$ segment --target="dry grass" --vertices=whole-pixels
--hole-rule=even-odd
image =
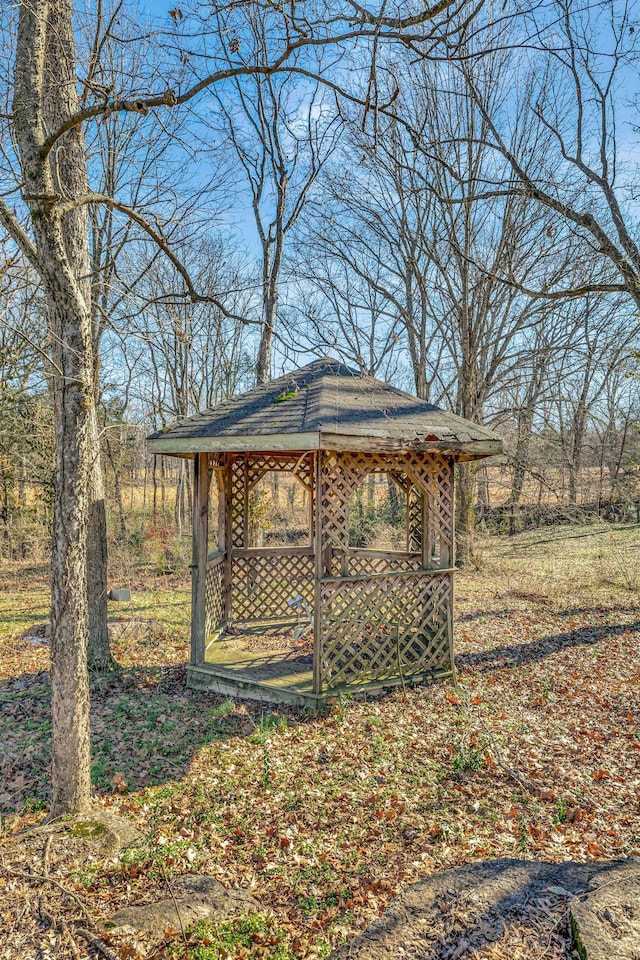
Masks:
[[[242,924],[194,930],[184,943],[180,931],[169,935],[157,956],[302,958],[321,955],[365,926],[404,885],[438,868],[504,855],[561,861],[622,857],[640,848],[640,602],[637,591],[640,562],[640,529],[597,526],[559,528],[479,542],[480,569],[459,574],[456,590],[458,686],[422,687],[375,701],[339,702],[324,716],[259,708],[184,689],[180,667],[187,651],[188,593],[186,582],[146,581],[129,605],[110,605],[120,631],[115,650],[126,670],[95,697],[93,707],[94,782],[102,804],[134,820],[146,835],[141,847],[115,858],[89,860],[57,843],[51,853],[51,868],[63,886],[80,896],[96,920],[105,919],[119,906],[153,897],[172,873],[209,872],[227,884],[248,887],[275,915],[253,931]],[[18,639],[27,625],[47,615],[42,570],[0,570],[1,715],[4,874],[0,924],[13,931],[19,913],[23,940],[3,939],[0,957],[31,957],[56,939],[57,958],[74,956],[61,921],[72,934],[79,908],[63,894],[10,876],[28,859],[36,873],[42,867],[43,839],[16,842],[17,832],[42,818],[47,793],[48,695],[46,650]],[[507,941],[473,957],[509,958]],[[56,928],[44,924],[37,897],[61,923]],[[556,958],[572,955],[566,939],[554,948]],[[529,948],[536,957],[544,944],[532,939]]]

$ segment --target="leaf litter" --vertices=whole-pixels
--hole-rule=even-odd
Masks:
[[[97,804],[132,821],[145,837],[138,845],[106,857],[94,840],[56,833],[45,857],[50,828],[42,827],[48,795],[49,731],[48,649],[19,641],[28,625],[47,616],[44,571],[25,578],[18,569],[4,570],[0,614],[11,612],[1,631],[0,728],[0,800],[3,834],[0,850],[0,958],[88,956],[198,958],[276,957],[281,959],[321,957],[365,928],[406,885],[435,871],[483,859],[505,857],[553,861],[606,859],[640,854],[640,600],[616,565],[604,565],[599,538],[560,528],[481,543],[481,569],[458,574],[456,633],[458,684],[417,687],[376,700],[338,699],[323,714],[272,708],[186,689],[182,665],[187,657],[188,593],[186,583],[142,583],[130,605],[117,605],[121,628],[115,651],[124,669],[94,692],[92,707],[93,775]],[[552,891],[525,916],[476,919],[469,904],[441,911],[442,944],[433,959],[573,958],[564,899]],[[166,896],[172,876],[205,872],[230,887],[248,889],[266,908],[251,928],[247,920],[165,932],[161,943],[109,935],[102,926],[118,908]],[[639,528],[627,528],[616,535],[631,560],[637,563]]]

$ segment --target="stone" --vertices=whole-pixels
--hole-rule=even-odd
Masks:
[[[51,637],[51,622],[41,622],[32,625],[26,630],[22,636],[22,640],[26,642],[49,644]]]
[[[114,589],[109,590],[108,598],[113,601],[131,601],[131,593],[130,589],[126,588]]]
[[[66,823],[66,827],[70,836],[79,839],[95,842],[102,856],[113,856],[120,852],[124,847],[135,845],[143,836],[130,821],[104,810],[94,808],[86,813],[75,817]]]
[[[244,914],[266,912],[261,904],[247,892],[237,889],[229,890],[214,878],[206,875],[187,875],[171,879],[171,890],[167,890],[167,896],[153,902],[126,907],[115,913],[109,926],[109,932],[115,934],[131,929],[161,938],[168,929],[180,930],[205,919],[221,922]]]
[[[582,944],[581,960],[640,960],[640,942],[637,925],[639,917],[640,860],[557,864],[504,858],[471,864],[437,873],[407,887],[364,932],[331,954],[330,960],[401,960],[420,960],[434,956],[459,957],[478,952],[503,939],[510,924],[526,925],[532,906],[539,905],[543,914],[550,916],[553,929],[569,909]],[[615,941],[602,940],[603,925],[608,926]],[[598,939],[607,946],[598,952]],[[598,914],[598,927],[594,926],[593,913]]]
[[[590,883],[588,894],[571,905],[571,922],[575,945],[582,960],[640,960],[640,858],[631,858],[625,862],[613,864],[599,871]]]

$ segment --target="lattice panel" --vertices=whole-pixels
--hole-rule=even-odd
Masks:
[[[221,557],[207,563],[207,569],[205,587],[205,637],[207,637],[220,626],[224,618],[224,565]]]
[[[232,561],[232,616],[235,621],[281,619],[294,619],[298,612],[287,603],[297,595],[303,596],[313,611],[315,562],[313,555],[276,556],[265,553],[251,556],[234,557]]]
[[[438,540],[451,559],[453,542],[453,466],[440,454],[415,452],[388,454],[324,451],[321,455],[321,480],[320,491],[322,520],[321,541],[324,575],[332,576],[356,572],[347,568],[346,560],[349,550],[349,502],[352,493],[370,472],[390,472],[394,475],[404,475],[411,485],[408,498],[410,545],[412,551],[420,550],[422,543],[422,509],[423,497],[427,496],[430,532],[433,541]]]
[[[362,555],[352,548],[349,552],[349,575],[365,575],[375,573],[380,573],[421,569],[422,564],[422,554],[407,554],[401,557],[391,557],[387,555],[378,556]]]
[[[422,551],[422,545],[423,502],[423,493],[412,484],[408,495],[407,510],[408,538],[409,548],[413,551]]]
[[[230,503],[229,507],[231,514],[231,543],[233,547],[243,547],[245,535],[245,456],[241,456],[232,458],[230,469]]]
[[[312,493],[313,479],[313,453],[304,453],[299,455],[283,454],[272,454],[246,455],[247,469],[247,482],[250,490],[265,474],[273,471],[290,473],[297,477],[308,492]]]
[[[452,599],[452,575],[426,573],[418,576],[397,574],[371,580],[343,580],[322,584],[321,591],[323,617],[321,666],[323,687],[331,688],[340,684],[402,677],[407,678],[432,670],[452,670],[449,636],[449,615]]]
[[[428,492],[430,507],[430,524],[434,536],[440,540],[441,556],[443,546],[449,558],[449,562],[453,563],[454,501],[453,500],[454,480],[452,463],[439,455],[433,455],[433,469],[429,476]]]
[[[274,471],[290,473],[297,477],[311,496],[313,495],[313,454],[309,452],[300,454],[243,454],[232,458],[230,476],[232,546],[240,549],[249,545],[245,542],[246,516],[248,508],[248,494],[258,481],[268,473]]]

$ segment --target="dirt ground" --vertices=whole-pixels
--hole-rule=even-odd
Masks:
[[[0,569],[0,958],[163,957],[213,960],[217,958],[272,957],[278,960],[324,956],[365,928],[406,885],[440,869],[503,856],[559,862],[610,859],[640,852],[640,527],[560,527],[478,542],[478,570],[460,572],[456,585],[456,658],[459,684],[420,687],[374,700],[341,699],[323,714],[260,707],[185,689],[183,668],[188,648],[189,591],[185,578],[146,578],[134,587],[131,603],[110,604],[115,654],[124,669],[94,693],[92,709],[93,775],[97,805],[134,822],[142,837],[135,845],[113,854],[64,830],[38,829],[47,813],[49,729],[48,646],[21,638],[47,617],[46,570],[24,566]],[[173,876],[208,873],[228,886],[248,889],[266,908],[258,917],[163,932],[162,942],[123,940],[100,932],[117,908],[167,895]],[[565,924],[537,914],[521,956],[572,958]],[[505,937],[485,952],[458,952],[465,960],[515,959]]]

